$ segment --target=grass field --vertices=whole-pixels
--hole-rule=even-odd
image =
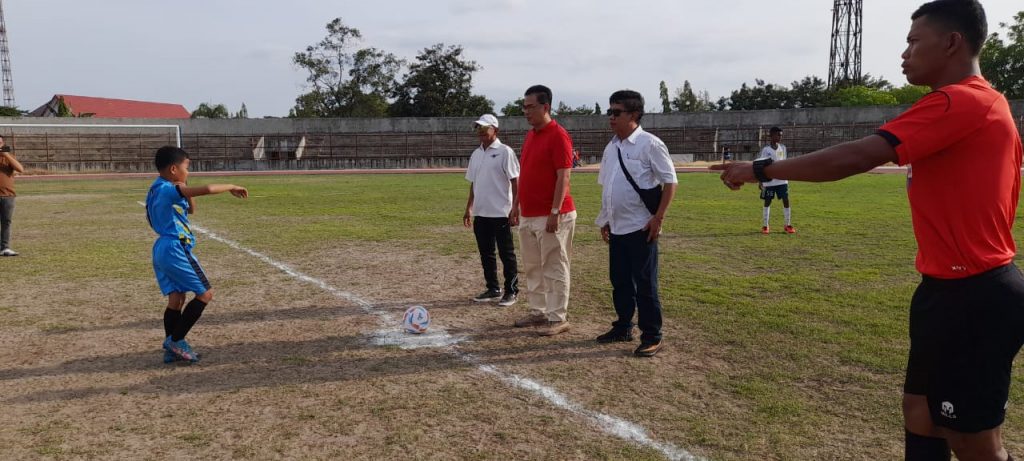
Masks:
[[[149,266],[152,237],[140,204],[150,180],[20,181],[13,244],[23,256],[0,259],[0,400],[5,424],[0,425],[0,459],[664,459],[663,451],[615,437],[578,412],[569,411],[480,368],[480,364],[548,386],[590,413],[614,416],[643,427],[652,439],[713,460],[897,459],[903,455],[899,403],[907,346],[907,306],[918,279],[913,266],[915,249],[902,175],[867,175],[832,184],[792,184],[795,234],[759,235],[760,207],[755,188],[729,193],[713,174],[684,174],[661,239],[661,289],[667,348],[652,360],[631,357],[632,345],[597,345],[591,340],[612,321],[606,250],[593,223],[601,200],[594,173],[573,175],[573,192],[579,212],[572,263],[571,333],[544,339],[510,326],[527,308],[482,306],[468,300],[483,288],[472,232],[460,226],[468,186],[458,174],[195,178],[192,183],[231,182],[248,186],[253,197],[244,201],[225,196],[199,198],[194,223],[354,296],[349,299],[289,275],[251,255],[200,234],[196,252],[216,289],[216,297],[189,338],[204,360],[196,366],[164,365],[160,360],[162,299]],[[436,327],[465,340],[454,347],[409,349],[374,345],[371,337],[412,303],[429,307]],[[1017,367],[1004,436],[1012,453],[1024,453],[1024,383]],[[773,211],[773,228],[781,230],[781,207]]]

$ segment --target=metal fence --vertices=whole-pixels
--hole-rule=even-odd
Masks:
[[[466,167],[471,152],[478,146],[478,139],[472,131],[459,132],[387,132],[365,133],[298,132],[290,134],[258,134],[238,135],[182,133],[182,145],[190,154],[195,171],[290,169]],[[161,146],[176,143],[175,133],[114,130],[108,132],[36,133],[28,128],[7,134],[5,138],[25,167],[53,171],[151,171],[153,151]],[[767,141],[769,126],[731,126],[727,127],[692,127],[656,128],[648,130],[664,141],[672,154],[685,161],[721,161],[723,147],[729,146],[736,161],[753,159]],[[879,123],[842,124],[784,125],[784,142],[791,157],[872,134]],[[611,135],[609,130],[569,130],[583,163],[598,163]],[[502,141],[519,151],[526,133],[522,130],[500,132]],[[1024,116],[1018,122],[1018,128],[1024,133]]]

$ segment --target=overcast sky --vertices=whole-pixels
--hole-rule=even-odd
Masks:
[[[304,87],[305,74],[291,63],[292,54],[324,38],[326,23],[337,17],[363,33],[363,45],[380,48],[411,60],[421,49],[439,42],[464,45],[466,56],[484,67],[474,77],[474,91],[493,100],[497,111],[533,83],[544,83],[553,89],[556,101],[606,107],[608,93],[625,87],[641,91],[652,110],[658,105],[658,84],[664,79],[672,90],[688,79],[696,90],[708,90],[713,100],[756,78],[785,84],[811,74],[827,78],[832,4],[831,0],[690,0],[607,1],[603,0],[459,0],[400,1],[308,0],[273,1],[259,0],[8,0],[3,4],[11,51],[16,101],[21,109],[35,109],[56,93],[180,103],[191,111],[201,102],[223,103],[234,113],[244,101],[251,116],[285,116]],[[912,12],[922,1],[866,0],[864,8],[863,70],[901,85],[900,60]],[[1019,0],[984,0],[992,32],[1024,7]]]

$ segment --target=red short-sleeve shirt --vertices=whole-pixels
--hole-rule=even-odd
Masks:
[[[538,131],[533,129],[527,132],[520,156],[520,176],[518,180],[518,195],[522,217],[535,217],[549,215],[552,207],[558,170],[572,168],[572,141],[567,131],[556,122],[552,121]],[[575,211],[573,200],[568,190],[560,208],[560,213]]]
[[[904,113],[880,128],[878,134],[886,138],[895,149],[901,165],[909,165],[907,187],[918,250],[916,265],[919,272],[932,277],[950,279],[968,277],[1011,262],[1016,250],[1011,230],[1014,221],[1020,188],[1022,151],[1021,140],[1006,98],[980,76],[972,76],[960,82],[943,87],[925,96]]]

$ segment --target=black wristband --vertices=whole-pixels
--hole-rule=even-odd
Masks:
[[[754,175],[758,181],[763,183],[768,182],[772,180],[772,178],[768,177],[764,170],[767,166],[772,164],[774,160],[771,158],[765,158],[753,162],[753,171]]]

